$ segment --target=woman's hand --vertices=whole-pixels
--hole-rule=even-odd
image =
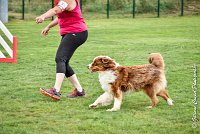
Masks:
[[[36,17],[36,19],[35,19],[37,24],[41,23],[46,19],[42,16],[38,16],[40,17]]]
[[[46,27],[42,30],[41,35],[43,36],[47,36],[50,29],[49,27]]]

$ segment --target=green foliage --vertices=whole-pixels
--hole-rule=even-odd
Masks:
[[[114,0],[112,0],[110,1],[111,9],[112,10],[121,10],[125,8],[127,2],[130,2],[127,0],[116,0],[118,1]]]
[[[87,2],[83,2],[83,7],[82,5],[83,8],[83,12],[105,12],[106,8],[104,5],[105,4],[101,2],[103,1],[99,0],[97,1],[90,1],[86,3]]]
[[[197,63],[197,87],[200,87],[199,77],[200,65],[200,24],[200,17],[196,16],[188,17],[149,18],[125,19],[101,19],[85,20],[89,29],[89,38],[85,44],[78,48],[70,62],[87,94],[85,98],[71,99],[65,97],[73,88],[71,84],[65,79],[61,91],[61,101],[57,102],[43,96],[39,92],[39,87],[52,87],[55,80],[55,62],[54,60],[56,51],[61,38],[58,34],[58,27],[51,28],[47,37],[41,37],[40,31],[50,22],[46,21],[38,26],[34,21],[16,21],[7,23],[6,25],[13,35],[17,35],[18,39],[18,51],[17,64],[5,63],[0,63],[0,133],[3,134],[200,134],[199,125],[196,129],[192,128],[192,116],[194,112],[194,105],[192,101],[194,97],[192,86],[193,82],[193,64]],[[168,90],[170,95],[174,101],[174,106],[168,106],[166,102],[160,97],[160,101],[156,107],[152,109],[145,108],[150,102],[149,98],[142,92],[138,93],[131,93],[124,96],[121,110],[117,112],[106,112],[106,109],[111,108],[113,105],[96,109],[89,109],[88,107],[103,91],[99,83],[97,74],[89,72],[85,65],[91,63],[94,57],[100,55],[108,55],[115,59],[119,63],[126,66],[144,64],[148,63],[147,58],[150,52],[159,52],[163,55],[165,62],[165,71],[168,82]],[[200,90],[197,90],[197,97],[200,93]]]
[[[24,5],[25,3],[25,13],[33,13],[37,15],[45,12],[52,7],[51,2],[51,0],[25,0]],[[22,11],[22,1],[9,0],[9,10],[10,12],[21,13]]]
[[[173,10],[177,9],[177,8],[178,4],[177,6],[178,2],[179,1],[173,0],[161,0],[160,5],[161,10]]]
[[[82,11],[84,15],[84,17],[91,18],[105,18],[107,10],[107,0],[82,0],[83,5],[82,6]],[[52,4],[51,0],[25,0],[25,18],[26,20],[30,19],[34,19],[37,16],[45,12],[52,7],[51,2]],[[124,17],[130,17],[132,16],[133,8],[133,0],[110,0],[110,16],[112,17],[116,16],[116,18],[120,17],[120,15]],[[157,11],[158,6],[157,5],[158,0],[135,0],[136,4],[135,11],[137,16],[137,14],[139,14],[143,16],[148,16],[154,15]],[[167,15],[172,14],[176,15],[180,14],[180,4],[181,4],[180,0],[160,0],[160,11],[162,15]],[[200,13],[200,1],[196,0],[186,0],[184,6],[184,15],[199,15]],[[9,0],[9,19],[12,19],[21,18],[22,6],[22,5],[21,1],[11,0]]]
[[[33,13],[37,15],[42,13],[50,8],[51,8],[51,1],[49,0],[25,0],[25,13]],[[83,12],[105,12],[106,10],[106,8],[107,0],[83,0]],[[140,13],[155,12],[155,11],[157,7],[157,0],[136,0],[136,4],[137,12]],[[132,10],[132,5],[133,0],[110,0],[110,10],[113,11],[120,11],[131,12]],[[172,10],[176,8],[177,6],[177,1],[171,0],[161,0],[161,9],[164,10]],[[9,11],[15,12],[19,13],[22,12],[22,6],[21,1],[16,1],[12,0],[10,1],[9,2]]]
[[[138,10],[139,14],[140,13],[155,12],[156,4],[155,0],[153,1],[151,0],[151,2],[148,0],[139,0],[138,3],[139,3]]]
[[[22,11],[22,6],[11,6],[9,3],[8,10],[16,13],[21,13]]]

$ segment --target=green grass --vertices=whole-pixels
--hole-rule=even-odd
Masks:
[[[125,134],[136,134],[141,133],[156,134],[163,134],[167,133],[174,134],[185,134],[200,133],[199,124],[196,129],[192,129],[192,116],[194,109],[194,105],[192,101],[194,97],[192,86],[193,82],[193,64],[196,63],[198,67],[197,71],[199,79],[200,63],[200,16],[192,17],[174,17],[162,18],[112,19],[86,20],[89,30],[89,37],[87,42],[77,50],[70,62],[87,93],[86,98],[72,99],[66,98],[65,95],[69,93],[73,87],[67,80],[64,81],[61,92],[62,94],[61,101],[55,102],[43,96],[39,92],[39,87],[53,87],[55,78],[55,65],[54,58],[60,39],[58,32],[58,27],[53,28],[47,37],[41,37],[40,32],[49,22],[38,25],[34,21],[16,21],[10,22],[6,25],[14,35],[18,35],[18,55],[17,64],[5,63],[0,63],[0,133],[5,134],[45,134],[49,133],[54,134]],[[164,56],[166,67],[166,74],[168,82],[168,88],[170,95],[175,102],[175,106],[168,106],[165,101],[160,98],[159,104],[154,109],[148,109],[144,108],[150,103],[149,99],[143,92],[128,94],[124,97],[122,106],[120,111],[116,112],[106,112],[106,109],[111,108],[111,106],[104,107],[96,109],[89,109],[88,105],[92,103],[103,92],[98,81],[98,74],[92,74],[87,70],[86,65],[90,63],[95,56],[102,55],[107,55],[113,57],[116,61],[122,65],[135,65],[147,63],[147,55],[152,52],[159,52]],[[198,89],[200,86],[200,82],[197,78]],[[196,93],[199,97],[200,92]],[[199,119],[199,112],[197,116]]]

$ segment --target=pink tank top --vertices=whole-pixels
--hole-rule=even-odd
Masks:
[[[62,35],[70,33],[78,32],[82,32],[87,30],[87,27],[82,16],[82,15],[79,3],[77,0],[75,0],[77,4],[76,3],[76,7],[73,10],[69,11],[63,11],[62,13],[58,14],[57,13],[59,28],[60,26],[60,34]]]

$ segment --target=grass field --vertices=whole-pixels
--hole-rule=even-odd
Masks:
[[[48,22],[38,25],[34,21],[16,21],[10,22],[6,25],[12,33],[18,36],[18,55],[17,64],[5,63],[0,63],[0,133],[3,134],[140,134],[163,134],[167,133],[174,134],[200,134],[200,129],[199,122],[197,122],[198,128],[192,128],[192,116],[194,112],[194,103],[193,105],[194,94],[192,86],[194,73],[193,65],[197,63],[197,73],[199,78],[200,64],[200,16],[194,16],[192,17],[145,18],[129,19],[112,19],[86,20],[89,30],[89,37],[87,42],[77,50],[70,63],[74,69],[87,93],[86,98],[70,99],[65,97],[73,88],[67,80],[64,81],[61,92],[62,94],[61,101],[55,102],[48,98],[42,96],[39,92],[39,87],[53,87],[55,78],[55,64],[54,59],[56,50],[60,40],[58,33],[58,26],[51,30],[48,37],[41,37],[40,32],[44,26],[46,26]],[[90,63],[95,56],[102,55],[107,55],[113,57],[116,61],[122,65],[135,65],[147,63],[147,55],[152,52],[160,52],[164,57],[166,66],[165,70],[168,82],[168,89],[171,97],[174,101],[175,106],[168,106],[166,102],[159,97],[160,101],[156,108],[150,109],[145,108],[150,102],[149,98],[141,92],[138,93],[128,94],[124,97],[122,106],[120,111],[116,112],[106,112],[106,109],[111,108],[111,106],[104,107],[96,109],[89,109],[88,105],[92,103],[103,92],[98,81],[98,75],[90,73],[85,66]],[[200,82],[197,78],[197,87],[200,88]],[[196,96],[200,96],[199,90]],[[197,116],[199,119],[199,112]]]

